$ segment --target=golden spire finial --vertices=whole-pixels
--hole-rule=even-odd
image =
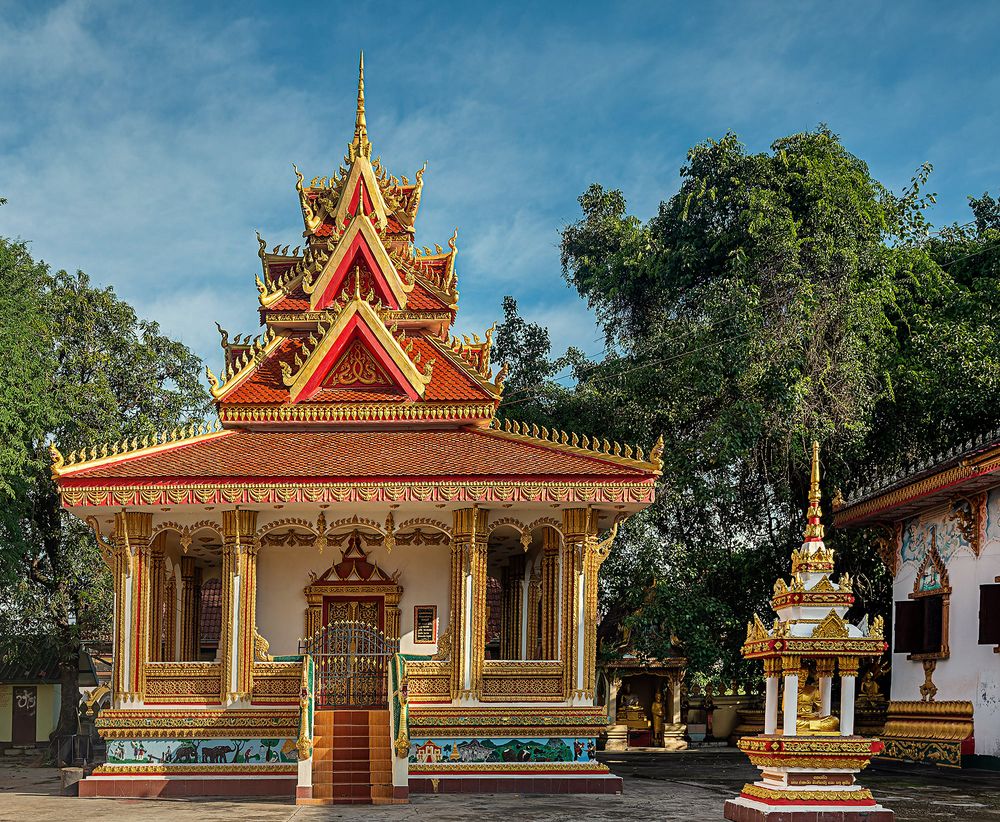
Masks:
[[[369,158],[371,149],[367,134],[364,92],[364,58],[363,51],[361,51],[359,63],[359,73],[356,118],[354,137],[349,147],[349,154],[351,161],[355,160],[359,154]]]
[[[812,453],[809,496],[809,506],[807,512],[807,524],[804,536],[806,542],[823,540],[824,530],[821,521],[822,513],[820,503],[821,499],[820,484],[819,442],[814,440],[812,444]]]

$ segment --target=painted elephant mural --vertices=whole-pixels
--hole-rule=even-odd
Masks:
[[[209,747],[202,749],[202,763],[222,763],[226,761],[226,755],[236,749],[232,746],[224,745]]]

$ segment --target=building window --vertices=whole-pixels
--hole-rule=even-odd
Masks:
[[[979,633],[978,643],[980,644],[1000,646],[1000,584],[986,584],[980,586]]]
[[[895,627],[894,652],[913,655],[940,654],[947,647],[944,626],[945,599],[944,595],[925,595],[918,598],[896,602],[894,623]]]
[[[936,532],[932,532],[930,546],[917,572],[912,593],[908,600],[895,603],[894,636],[894,653],[908,653],[908,659],[915,660],[946,659],[949,655],[949,602],[951,591],[947,567],[936,548]]]

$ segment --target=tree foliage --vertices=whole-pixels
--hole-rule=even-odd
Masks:
[[[45,264],[33,260],[25,243],[0,239],[0,273],[10,296],[0,304],[0,334],[7,343],[7,356],[0,360],[0,608],[0,632],[6,635],[47,634],[55,637],[63,667],[63,708],[56,734],[65,735],[76,731],[77,701],[76,675],[81,639],[105,632],[110,620],[110,581],[91,534],[80,523],[63,512],[50,472],[47,442],[54,441],[66,452],[121,438],[146,435],[186,420],[201,421],[210,410],[209,396],[199,382],[200,362],[185,346],[162,335],[157,324],[143,320],[109,288],[95,288],[84,273],[51,272]]]
[[[993,250],[999,207],[987,195],[973,202],[976,225],[931,235],[925,213],[935,198],[924,190],[930,166],[923,166],[905,192],[893,195],[826,127],[776,140],[769,152],[748,153],[733,134],[693,147],[681,172],[681,186],[646,223],[629,213],[624,195],[593,184],[580,198],[582,217],[562,232],[562,262],[567,281],[591,304],[603,328],[608,354],[591,364],[577,354],[571,365],[572,388],[553,388],[547,341],[529,333],[513,308],[498,332],[498,350],[507,352],[519,327],[522,340],[532,340],[530,371],[514,356],[511,384],[522,386],[506,397],[501,413],[647,444],[661,431],[665,437],[664,470],[655,506],[627,530],[622,550],[605,564],[602,575],[607,637],[625,626],[636,649],[655,656],[668,652],[671,634],[680,638],[697,676],[747,677],[738,650],[753,612],[766,614],[772,581],[787,570],[788,554],[801,539],[811,439],[823,443],[827,513],[833,489],[855,485],[877,466],[899,466],[920,452],[1000,421],[996,301],[998,248]],[[833,534],[841,566],[855,577],[859,611],[887,612],[890,581],[862,534]]]

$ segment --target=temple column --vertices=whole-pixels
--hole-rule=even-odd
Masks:
[[[166,534],[161,532],[151,542],[149,552],[149,589],[150,593],[149,608],[149,661],[162,661],[164,657],[164,605],[165,583],[165,542]]]
[[[195,567],[195,558],[184,555],[181,559],[181,641],[179,659],[183,661],[194,661],[198,659],[200,654],[200,583],[201,571]]]
[[[167,575],[164,587],[163,630],[163,640],[161,661],[174,661],[178,660],[177,651],[177,611],[176,606],[177,594],[175,574]]]
[[[763,734],[772,735],[776,733],[778,720],[779,684],[780,668],[780,658],[769,658],[764,661],[765,669],[765,682],[766,686],[765,695],[764,725]]]
[[[452,544],[452,698],[457,699],[477,698],[480,688],[485,651],[486,624],[486,583],[487,511],[475,507],[456,510],[453,515]]]
[[[820,697],[821,704],[820,711],[820,716],[830,716],[832,713],[832,680],[834,668],[834,659],[817,659],[816,668],[816,673],[819,685]]]
[[[798,657],[783,657],[782,664],[784,679],[783,730],[783,736],[797,736],[796,726],[798,710],[798,696],[800,663]]]
[[[222,588],[222,617],[219,652],[222,663],[221,698],[228,702],[249,700],[253,684],[252,680],[255,638],[256,568],[257,544],[255,539],[257,512],[236,509],[223,512]]]
[[[115,549],[114,553],[115,605],[112,689],[116,707],[123,701],[140,701],[144,698],[145,684],[145,665],[149,658],[150,539],[152,527],[152,513],[120,511],[115,517]]]
[[[530,573],[527,584],[526,610],[525,619],[526,626],[524,640],[524,659],[540,659],[539,627],[539,605],[542,601],[542,575],[540,569],[529,569]]]
[[[531,658],[529,638],[531,600],[530,596],[532,573],[531,563],[522,559],[522,576],[518,582],[520,590],[521,607],[519,617],[520,642],[519,647],[519,659],[526,660]]]
[[[556,660],[560,659],[559,648],[559,604],[560,600],[559,587],[559,562],[560,534],[552,527],[545,527],[542,531],[542,563],[540,584],[541,610],[541,660]]]
[[[524,572],[524,557],[513,557],[503,572],[503,612],[501,646],[501,658],[509,660],[521,659],[522,640],[521,636],[522,624],[522,596]]]
[[[595,672],[592,660],[596,653],[596,623],[596,597],[596,577],[600,563],[597,550],[597,513],[587,507],[563,510],[563,526],[564,546],[562,557],[563,589],[562,621],[564,693],[566,699],[593,697]]]
[[[855,692],[856,679],[858,672],[858,660],[854,658],[841,658],[838,662],[841,684],[840,729],[841,736],[852,736],[854,732]]]
[[[670,723],[674,725],[681,724],[681,694],[683,679],[683,675],[680,671],[676,671],[671,676],[669,681],[670,685],[671,698],[670,711]]]
[[[608,675],[608,703],[607,707],[609,719],[609,725],[615,725],[617,722],[617,702],[621,681],[617,676]]]

